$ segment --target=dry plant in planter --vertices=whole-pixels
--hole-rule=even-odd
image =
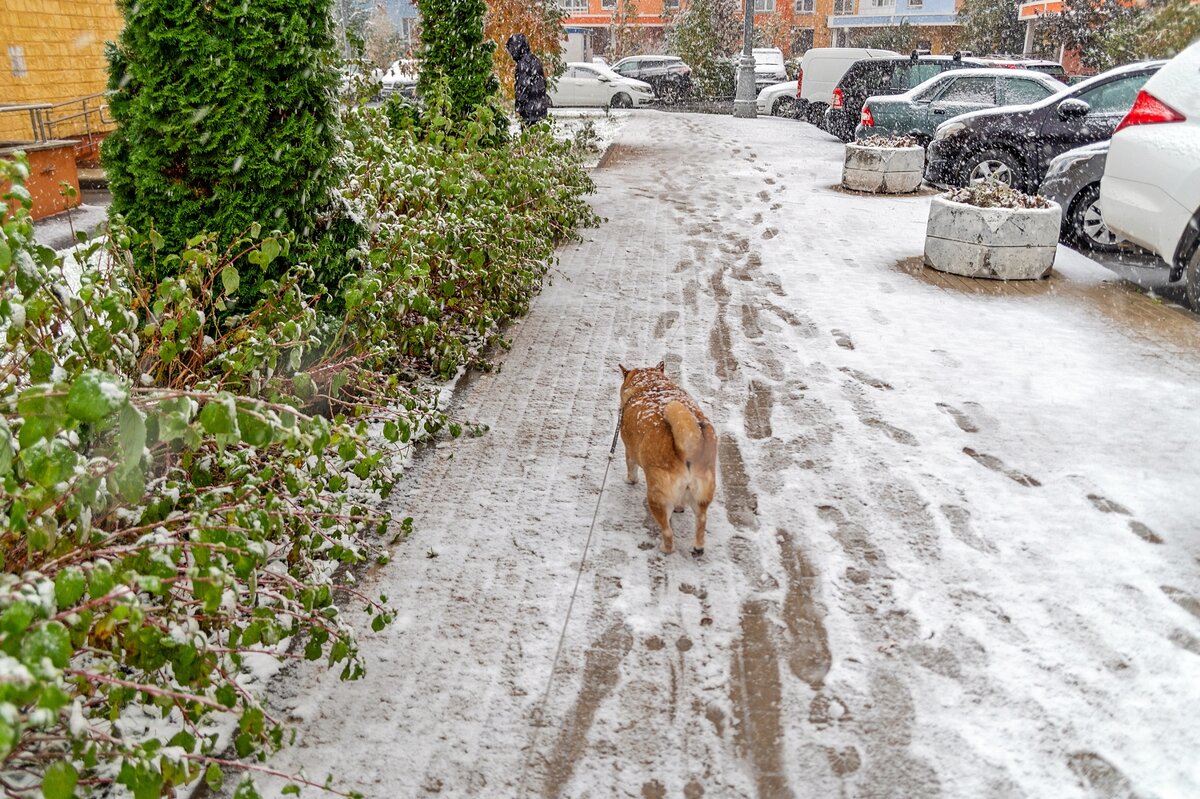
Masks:
[[[930,208],[924,254],[926,265],[937,270],[969,277],[1000,279],[1035,279],[1047,276],[1052,269],[1057,248],[1061,211],[1057,204],[1042,197],[1028,195],[994,181],[972,185],[934,197]]]
[[[842,177],[842,187],[856,191],[886,194],[914,193],[921,186],[925,162],[925,151],[915,139],[905,136],[884,137],[872,136],[860,141],[847,144]]]

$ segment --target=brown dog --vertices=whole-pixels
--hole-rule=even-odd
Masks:
[[[703,555],[707,509],[715,493],[717,446],[715,430],[693,399],[665,375],[665,362],[660,362],[656,367],[630,370],[620,366],[624,379],[620,394],[620,432],[625,451],[628,483],[636,483],[638,466],[646,473],[648,507],[661,528],[663,552],[673,552],[673,535],[670,523],[671,509],[681,510],[685,503],[691,506],[696,518],[693,554]]]

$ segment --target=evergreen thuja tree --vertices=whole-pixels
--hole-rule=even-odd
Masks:
[[[228,243],[256,222],[266,229],[295,230],[301,242],[319,242],[328,233],[331,190],[338,176],[332,166],[337,146],[335,128],[336,47],[329,0],[210,0],[200,3],[171,0],[116,0],[127,22],[117,44],[109,48],[111,111],[119,126],[104,144],[103,157],[113,197],[112,209],[143,233],[155,230],[166,244],[159,252],[180,252],[187,239],[203,231],[216,232]],[[260,282],[284,266],[278,262],[257,276],[243,272],[241,295],[253,297]],[[143,254],[143,269],[151,271],[150,255]]]
[[[460,118],[466,117],[493,98],[499,85],[492,73],[492,56],[494,44],[485,38],[484,19],[487,8],[484,0],[417,0],[421,21],[420,74],[419,87],[422,92],[433,93],[435,85],[444,81],[449,97],[451,113]]]

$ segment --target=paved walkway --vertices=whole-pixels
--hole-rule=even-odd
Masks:
[[[564,251],[552,283],[515,328],[500,370],[475,378],[460,395],[462,416],[492,425],[483,438],[444,443],[421,458],[396,502],[417,530],[370,583],[400,609],[398,622],[380,634],[364,633],[369,679],[351,684],[300,667],[281,678],[272,702],[301,724],[299,740],[271,763],[375,797],[986,797],[1179,797],[1200,795],[1200,599],[1199,472],[1200,354],[1094,302],[1114,290],[1103,269],[1061,250],[1058,278],[1038,294],[994,295],[930,283],[910,261],[920,253],[929,198],[863,198],[836,191],[841,145],[794,121],[648,113],[633,114],[597,176],[595,207],[609,222]],[[662,555],[639,488],[623,484],[618,451],[545,713],[540,707],[604,471],[615,414],[619,365],[650,365],[663,358],[720,430],[720,482],[704,558]],[[676,517],[681,552],[689,551],[691,513]],[[1131,294],[1138,312],[1155,316],[1153,301]]]

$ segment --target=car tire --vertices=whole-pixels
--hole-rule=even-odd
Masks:
[[[1114,252],[1119,250],[1123,239],[1104,224],[1100,207],[1100,183],[1093,183],[1083,188],[1072,202],[1067,218],[1067,232],[1071,242],[1079,248],[1100,252]]]
[[[1016,157],[1008,151],[997,149],[984,150],[965,160],[962,172],[961,185],[968,185],[993,178],[1006,185],[1017,188],[1023,184],[1024,170]]]
[[[665,105],[673,105],[678,102],[680,95],[679,87],[672,82],[663,82],[659,87],[658,96]]]
[[[1185,287],[1188,303],[1193,311],[1200,313],[1200,246],[1196,246],[1193,251],[1185,272]]]
[[[771,115],[778,117],[789,117],[794,115],[794,99],[784,96],[776,99],[773,104],[771,110]]]
[[[617,92],[611,99],[610,104],[612,108],[617,108],[624,109],[633,107],[633,102],[631,97],[627,94],[623,92]]]

